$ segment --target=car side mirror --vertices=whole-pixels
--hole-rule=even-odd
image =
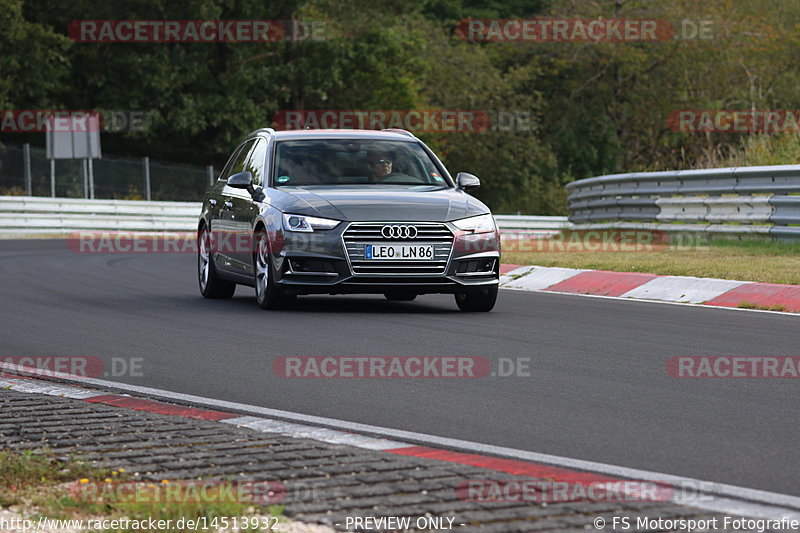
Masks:
[[[250,189],[252,186],[252,175],[250,171],[245,171],[233,175],[228,178],[227,183],[228,186],[239,189]]]
[[[456,177],[456,183],[458,187],[463,190],[475,189],[480,187],[480,181],[478,177],[472,174],[464,172],[459,172]]]

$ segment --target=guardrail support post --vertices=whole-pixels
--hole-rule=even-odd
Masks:
[[[88,186],[88,178],[87,163],[86,159],[81,159],[81,171],[83,180],[83,184],[84,198],[88,199],[89,195]]]
[[[90,199],[95,199],[95,189],[94,185],[93,166],[93,162],[92,158],[88,158],[87,160],[88,172]]]
[[[151,190],[150,169],[149,156],[145,156],[143,159],[143,170],[145,182],[145,189],[146,193],[145,196],[147,201],[151,201]]]
[[[23,164],[26,193],[28,196],[32,196],[32,186],[31,165],[30,144],[26,142],[23,146]]]
[[[55,198],[56,194],[56,188],[55,179],[56,181],[55,172],[55,159],[50,159],[50,183],[51,197]]]
[[[208,165],[207,168],[208,175],[209,181],[209,186],[213,186],[214,184],[214,169],[213,165]]]

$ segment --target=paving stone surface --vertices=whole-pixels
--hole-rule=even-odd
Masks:
[[[595,531],[594,518],[603,517],[609,532],[612,516],[710,518],[716,515],[704,510],[667,503],[634,501],[626,502],[568,501],[545,503],[534,501],[471,501],[455,490],[465,480],[495,480],[528,479],[473,467],[267,433],[223,423],[144,412],[76,400],[0,389],[0,447],[18,450],[50,450],[65,461],[80,456],[98,465],[124,469],[135,478],[148,481],[201,479],[208,480],[281,482],[286,489],[284,514],[299,521],[327,525],[346,532],[347,517],[411,517],[412,525],[418,517],[453,518],[453,531],[467,533],[472,531],[507,533],[530,531]],[[626,531],[650,531],[633,527]]]

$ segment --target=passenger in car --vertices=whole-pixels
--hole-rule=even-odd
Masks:
[[[327,177],[329,173],[325,170],[323,165],[316,159],[308,156],[295,154],[290,156],[284,156],[280,162],[278,174],[281,176],[289,176],[285,183],[293,185],[311,185],[327,183]]]

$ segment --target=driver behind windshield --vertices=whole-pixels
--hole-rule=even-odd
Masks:
[[[375,151],[368,153],[366,160],[368,177],[370,182],[380,182],[387,176],[393,172],[393,163],[391,155],[387,152],[379,151]]]

